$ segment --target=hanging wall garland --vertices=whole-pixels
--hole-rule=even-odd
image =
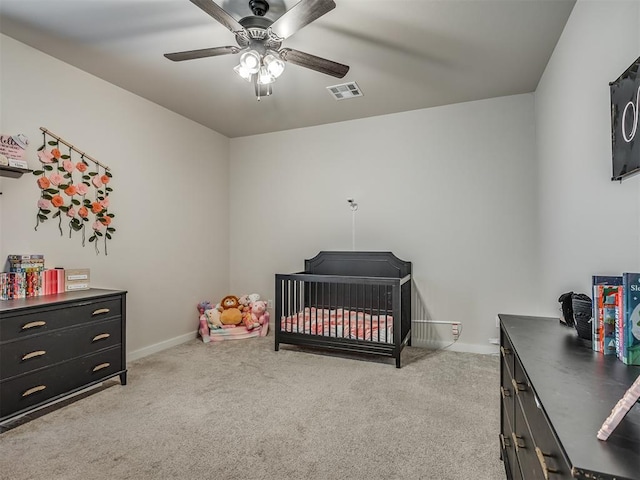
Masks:
[[[38,157],[43,169],[36,170],[32,173],[39,177],[37,182],[42,194],[37,204],[38,208],[35,229],[47,220],[57,218],[59,232],[63,235],[63,220],[68,228],[70,239],[73,232],[82,232],[82,245],[85,246],[87,224],[90,229],[89,242],[94,244],[96,255],[100,253],[98,243],[100,239],[104,239],[104,252],[107,256],[107,242],[116,230],[111,224],[115,214],[108,211],[110,203],[109,196],[113,190],[109,185],[112,175],[109,168],[41,126],[43,134],[43,144],[38,150]],[[62,154],[60,144],[66,145],[69,154]],[[91,168],[89,161],[95,165],[95,169]],[[73,159],[75,153],[77,161]]]

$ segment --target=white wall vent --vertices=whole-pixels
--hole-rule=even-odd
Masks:
[[[356,97],[363,96],[362,92],[358,85],[354,82],[351,82],[342,84],[326,87],[332,96],[337,100],[341,100]]]

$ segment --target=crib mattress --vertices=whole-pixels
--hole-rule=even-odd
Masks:
[[[386,343],[393,343],[393,316],[384,314],[379,315],[342,309],[320,309],[313,307],[307,307],[297,313],[281,318],[281,332],[300,333],[337,338],[344,338]]]

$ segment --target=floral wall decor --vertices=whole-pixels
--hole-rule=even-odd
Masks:
[[[49,219],[57,219],[59,233],[64,236],[64,229],[68,228],[70,239],[75,231],[82,234],[82,244],[84,248],[87,235],[89,243],[93,243],[97,255],[100,253],[99,242],[104,241],[104,254],[107,255],[107,243],[112,237],[116,230],[112,225],[115,215],[109,211],[110,195],[113,191],[110,185],[112,175],[109,168],[41,126],[43,134],[43,144],[38,150],[38,157],[42,167],[32,173],[38,177],[37,182],[40,189],[40,197],[37,203],[37,212],[35,230]]]

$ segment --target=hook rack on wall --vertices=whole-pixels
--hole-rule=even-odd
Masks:
[[[50,131],[44,127],[40,127],[40,130],[49,136],[55,139],[59,142],[62,143],[79,154],[86,159],[100,166],[109,172],[110,168],[105,165],[100,162],[79,149],[70,143],[66,141],[60,137],[54,134]]]

